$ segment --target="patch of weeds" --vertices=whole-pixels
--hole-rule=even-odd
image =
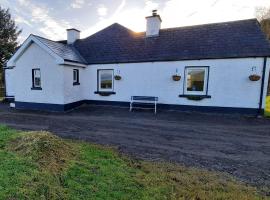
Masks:
[[[70,159],[75,156],[75,150],[72,146],[62,139],[58,137],[47,132],[29,132],[25,133],[22,133],[17,137],[10,142],[9,146],[9,150],[17,153],[25,157],[33,159],[42,168],[48,169],[52,172],[56,173],[61,171],[67,164]]]
[[[147,198],[160,199],[194,199],[199,200],[216,199],[233,200],[235,199],[242,200],[265,199],[260,196],[255,188],[247,186],[243,184],[238,182],[233,178],[221,173],[210,172],[206,170],[197,169],[193,168],[189,168],[177,165],[168,163],[159,163],[141,162],[140,168],[141,170],[138,174],[137,178],[147,189]]]

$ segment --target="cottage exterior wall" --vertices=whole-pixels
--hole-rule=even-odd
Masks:
[[[82,77],[84,73],[84,68],[81,68],[69,66],[65,66],[64,69],[64,104],[67,104],[79,101],[84,100],[82,87],[85,83],[82,81]],[[73,69],[78,69],[79,71],[79,85],[73,85]],[[91,80],[88,80],[88,82],[91,82]],[[86,79],[85,81],[87,81]]]
[[[251,82],[248,77],[252,74],[252,67],[256,67],[256,73],[262,77],[263,65],[263,58],[243,58],[241,59],[231,59],[201,60],[165,62],[139,63],[113,64],[93,65],[88,66],[85,71],[83,90],[84,98],[89,100],[114,101],[120,101],[129,102],[131,96],[136,95],[151,96],[155,96],[159,97],[159,103],[166,104],[201,106],[229,107],[242,108],[258,108],[260,99],[261,81]],[[184,71],[186,66],[209,66],[209,73],[208,94],[212,97],[198,101],[189,100],[183,97],[179,97],[179,95],[183,94],[184,80]],[[97,69],[114,69],[114,74],[120,73],[122,80],[118,81],[114,80],[114,90],[116,94],[104,97],[94,93],[97,89]],[[172,75],[176,73],[176,69],[182,78],[179,82],[172,81]],[[269,72],[269,61],[266,68]]]
[[[11,68],[9,69],[5,69],[5,73],[4,71],[5,77],[5,89],[6,93],[5,95],[9,97],[11,96],[15,96],[14,86],[16,78],[14,75],[14,71],[13,69],[15,68]]]
[[[13,79],[12,81],[7,80],[7,86],[10,82],[14,82],[13,88],[15,96],[15,101],[22,102],[48,103],[57,104],[64,104],[64,97],[63,93],[64,89],[64,67],[56,64],[55,59],[44,50],[34,43],[32,43],[22,55],[18,59],[15,66],[11,71]],[[41,84],[42,90],[32,90],[32,69],[40,67],[41,73]],[[8,87],[8,91],[12,91],[12,89]]]

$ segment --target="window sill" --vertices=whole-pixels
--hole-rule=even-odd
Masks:
[[[42,90],[42,88],[40,87],[32,87],[31,90]]]
[[[113,91],[109,92],[111,91],[96,91],[93,93],[98,94],[101,96],[109,96],[117,93],[115,92],[111,92]]]
[[[72,84],[74,85],[80,85],[80,83],[78,82],[74,83]]]
[[[195,95],[181,94],[183,95],[179,95],[179,97],[183,97],[188,99],[191,100],[196,100],[194,101],[198,100],[201,100],[207,98],[211,98],[211,96],[209,95]]]

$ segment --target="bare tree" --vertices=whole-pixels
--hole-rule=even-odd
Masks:
[[[270,17],[270,7],[257,7],[255,10],[256,16],[259,21],[261,21],[265,19],[269,19]]]
[[[256,11],[256,16],[259,21],[261,25],[262,29],[266,35],[269,40],[270,40],[270,7],[257,7],[255,13]]]

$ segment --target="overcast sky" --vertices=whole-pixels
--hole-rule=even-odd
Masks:
[[[270,0],[0,0],[0,5],[6,8],[10,8],[12,14],[19,27],[24,29],[19,39],[21,42],[31,33],[35,34],[55,40],[66,39],[66,28],[76,28],[81,30],[81,36],[85,37],[98,31],[113,23],[117,22],[135,31],[145,31],[145,16],[151,15],[151,10],[157,9],[163,21],[162,28],[173,27],[218,22],[246,19],[255,17],[255,7],[270,7]]]

